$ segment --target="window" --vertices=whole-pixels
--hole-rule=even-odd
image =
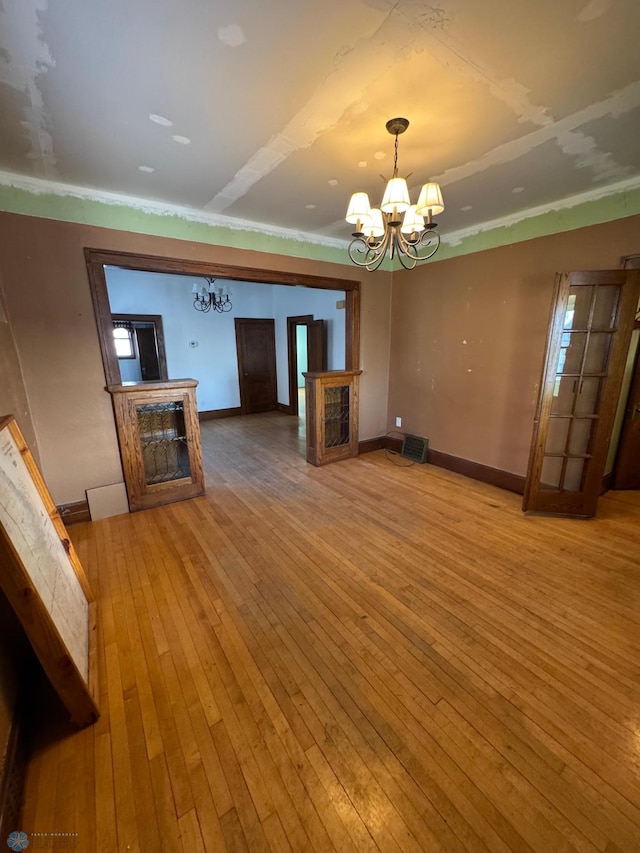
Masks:
[[[132,359],[136,358],[135,346],[133,336],[133,328],[131,323],[124,321],[114,321],[113,333],[116,352],[118,358]]]

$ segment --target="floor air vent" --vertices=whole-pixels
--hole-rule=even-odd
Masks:
[[[416,462],[423,463],[427,462],[428,444],[428,439],[418,436],[406,434],[403,441],[401,455],[402,456]]]

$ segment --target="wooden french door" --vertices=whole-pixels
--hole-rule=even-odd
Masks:
[[[236,318],[235,325],[241,406],[242,414],[248,414],[269,411],[277,408],[277,390],[275,344],[275,323],[273,319],[248,319]]]
[[[640,271],[615,270],[580,272],[558,275],[548,336],[546,356],[536,416],[522,510],[591,518],[595,514],[637,306],[640,293]]]

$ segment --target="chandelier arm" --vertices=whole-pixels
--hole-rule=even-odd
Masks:
[[[383,261],[385,256],[384,252],[377,254],[367,265],[366,267],[368,271],[374,271],[378,269],[381,265]]]
[[[435,242],[426,255],[421,256],[420,260],[427,260],[435,254],[439,248],[441,243],[441,238],[439,232],[432,229],[428,229],[423,234],[420,241],[423,246],[427,248],[430,244],[431,239]]]
[[[398,247],[397,257],[404,269],[413,269],[416,265],[419,259],[417,256],[410,251],[406,251],[403,247],[402,243],[399,238],[397,243]],[[411,249],[411,246],[407,245],[407,249]],[[403,237],[405,235],[399,235]]]
[[[348,249],[348,253],[351,260],[354,264],[360,267],[371,271],[377,269],[383,261],[388,243],[389,239],[389,229],[386,229],[385,234],[380,240],[373,242],[363,237],[357,237],[352,240]]]
[[[405,235],[400,234],[399,245],[402,251],[417,262],[422,262],[427,260],[433,256],[438,249],[441,241],[439,233],[433,229],[428,229],[417,236],[416,240],[407,239]]]
[[[355,237],[350,243],[348,249],[348,253],[351,261],[356,265],[363,268],[367,267],[367,262],[359,259],[358,255],[366,255],[368,248],[366,240],[360,237]]]
[[[368,271],[375,271],[380,267],[387,253],[392,257],[393,245],[393,229],[389,226],[388,221],[385,224],[385,233],[375,246],[371,246],[374,256],[367,266]]]

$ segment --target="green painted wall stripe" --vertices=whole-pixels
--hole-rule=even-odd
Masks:
[[[33,193],[14,187],[0,186],[0,210],[8,212],[130,232],[283,255],[341,264],[345,264],[345,254],[343,250],[290,238],[221,226],[186,219],[176,214],[164,214],[144,211],[128,205],[47,193]]]
[[[340,264],[349,264],[346,252],[339,248],[324,246],[298,239],[188,220],[177,214],[145,211],[122,203],[111,203],[97,199],[87,199],[48,192],[31,192],[22,188],[0,185],[0,210],[13,213],[143,234],[264,252]],[[634,188],[601,199],[581,202],[570,208],[549,211],[507,226],[501,226],[463,238],[457,246],[443,243],[431,263],[566,231],[640,214],[640,188]],[[396,260],[394,269],[401,268]],[[390,269],[386,261],[382,268]]]
[[[640,214],[640,188],[633,188],[601,199],[586,201],[570,208],[549,211],[511,225],[492,229],[463,239],[460,244],[451,246],[443,242],[433,262],[440,261],[528,240],[599,224],[635,215]]]

